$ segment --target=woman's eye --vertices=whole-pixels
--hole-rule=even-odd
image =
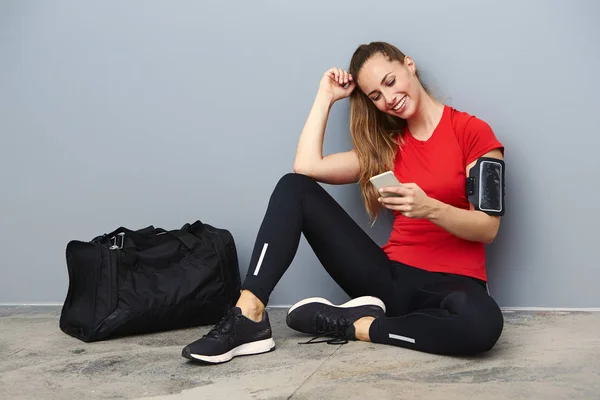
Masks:
[[[395,82],[395,78],[393,79],[388,82],[388,86],[392,86]]]
[[[372,98],[373,101],[377,101],[380,97],[380,95],[378,95]]]

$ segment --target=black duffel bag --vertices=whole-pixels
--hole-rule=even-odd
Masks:
[[[73,240],[67,244],[66,257],[69,280],[68,292],[61,313],[59,325],[62,331],[85,342],[91,342],[127,335],[148,333],[214,324],[220,320],[228,309],[235,304],[240,292],[240,275],[235,241],[229,231],[196,221],[179,229],[169,231],[151,226],[136,231],[121,227],[111,233],[99,236],[89,242]]]

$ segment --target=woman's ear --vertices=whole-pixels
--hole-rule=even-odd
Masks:
[[[404,61],[404,65],[411,73],[411,74],[415,75],[417,70],[414,60],[410,57],[409,56],[405,56]]]

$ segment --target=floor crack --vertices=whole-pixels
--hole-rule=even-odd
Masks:
[[[287,399],[288,400],[292,399],[299,389],[303,387],[322,366],[343,346],[341,345],[340,345],[310,374],[298,387]]]
[[[18,350],[9,355],[8,357],[11,357],[24,350],[26,348],[22,348]]]

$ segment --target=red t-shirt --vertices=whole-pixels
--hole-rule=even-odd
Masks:
[[[445,105],[441,120],[430,138],[426,141],[416,140],[406,128],[404,142],[400,147],[395,159],[394,172],[401,183],[416,183],[428,196],[458,208],[469,209],[469,204],[465,190],[467,165],[489,151],[498,148],[503,152],[504,148],[487,123],[473,116]],[[483,243],[461,239],[426,219],[407,218],[398,212],[394,211],[395,218],[391,234],[383,249],[391,260],[430,271],[451,273],[469,276],[487,281],[485,251]]]

